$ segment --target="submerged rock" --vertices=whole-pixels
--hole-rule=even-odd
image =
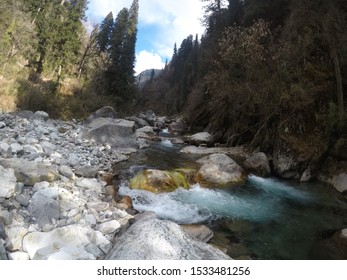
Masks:
[[[213,236],[213,231],[206,226],[204,225],[181,225],[182,229],[186,232],[199,240],[203,242],[208,242]]]
[[[173,222],[165,220],[154,219],[141,219],[133,224],[126,232],[116,239],[114,245],[106,259],[111,260],[213,260],[229,259],[231,258],[218,249],[193,237],[187,233],[177,224]]]
[[[155,193],[166,192],[170,192],[175,190],[180,187],[185,188],[185,189],[189,188],[186,177],[185,177],[184,173],[177,171],[164,171],[152,169],[148,169],[140,173],[132,179],[130,181],[130,187],[133,189],[138,189],[150,191]]]

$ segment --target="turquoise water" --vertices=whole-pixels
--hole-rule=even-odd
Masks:
[[[155,211],[162,219],[169,219],[181,224],[208,224],[215,232],[215,238],[211,242],[230,249],[233,257],[238,255],[237,250],[250,256],[254,259],[313,259],[312,249],[321,238],[330,232],[347,227],[347,203],[345,198],[331,187],[320,183],[302,183],[281,180],[274,178],[262,178],[251,175],[244,186],[221,189],[209,189],[194,185],[189,190],[179,189],[171,193],[155,194],[144,191],[130,189],[125,185],[120,187],[120,194],[133,197],[134,208],[140,211]],[[137,154],[126,164],[133,165],[128,168],[135,173],[139,170],[147,167],[162,169],[167,169],[193,166],[196,159],[203,156],[182,155],[178,151],[182,148],[167,142],[157,143],[152,147]]]

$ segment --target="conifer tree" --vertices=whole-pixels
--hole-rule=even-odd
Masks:
[[[105,52],[109,49],[111,38],[112,33],[114,26],[114,19],[113,14],[111,11],[105,18],[102,23],[101,22],[100,29],[98,35],[98,43],[99,49],[101,52]]]
[[[106,72],[106,79],[108,88],[107,92],[119,98],[120,102],[130,100],[135,90],[134,68],[135,60],[135,49],[137,33],[138,13],[139,7],[138,0],[134,0],[130,8],[131,9],[123,8],[117,15],[111,37],[109,51],[109,66]]]

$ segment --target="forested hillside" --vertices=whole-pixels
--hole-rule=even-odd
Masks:
[[[139,5],[137,0],[133,1],[131,8],[123,8],[114,19],[111,12],[100,25],[89,28],[86,23],[87,0],[51,0],[47,1],[35,0],[2,0],[0,4],[0,90],[1,99],[0,105],[1,111],[10,111],[18,109],[43,110],[49,112],[51,116],[67,118],[76,117],[84,117],[94,110],[106,104],[120,106],[131,100],[135,92],[134,77],[135,49]]]
[[[175,44],[173,58],[157,83],[152,83],[152,90],[147,90],[147,104],[158,105],[160,99],[160,107],[170,113],[184,113],[192,126],[213,133],[215,141],[233,146],[247,144],[271,154],[284,153],[288,158],[299,157],[302,162],[318,165],[325,153],[338,142],[335,152],[345,159],[347,153],[346,144],[346,124],[347,56],[347,7],[345,1],[335,0],[328,1],[290,0],[248,0],[206,1],[204,22],[207,30],[200,40],[190,35],[184,40],[178,49]],[[157,93],[162,91],[167,91],[165,102]],[[303,168],[300,162],[295,169]]]

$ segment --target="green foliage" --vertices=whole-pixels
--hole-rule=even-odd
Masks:
[[[135,49],[137,34],[138,12],[139,7],[138,0],[134,0],[130,8],[131,9],[124,8],[119,12],[115,20],[110,40],[110,45],[108,51],[108,59],[104,75],[106,94],[115,96],[119,103],[122,103],[131,101],[134,95],[135,91],[134,66],[135,62]]]
[[[105,18],[102,23],[101,22],[99,33],[98,31],[97,39],[99,50],[102,52],[106,52],[109,50],[112,33],[114,26],[114,21],[113,14],[111,11]]]
[[[63,72],[68,71],[68,66],[77,62],[81,44],[81,36],[83,29],[83,23],[87,6],[87,0],[53,1],[44,2],[35,0],[31,0],[26,3],[28,12],[31,14],[32,20],[35,23],[38,41],[36,47],[37,56],[32,58],[31,64],[35,66],[38,73],[52,73],[59,80]]]

